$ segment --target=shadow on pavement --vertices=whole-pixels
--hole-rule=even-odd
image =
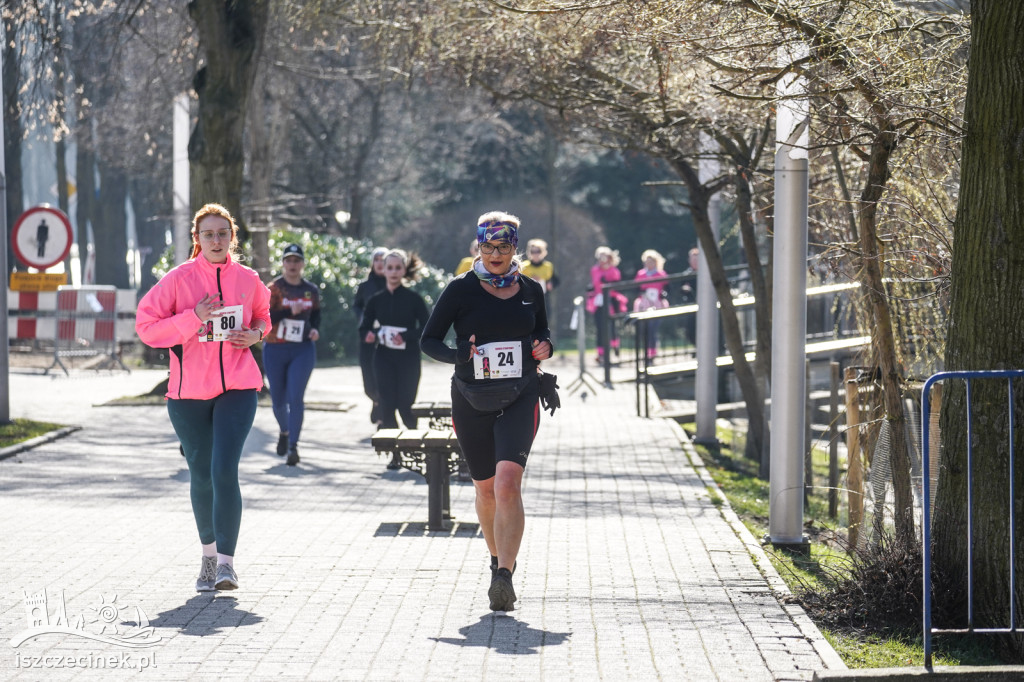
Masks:
[[[459,629],[463,639],[444,637],[431,639],[438,642],[460,646],[479,647],[487,647],[500,654],[518,654],[529,655],[538,654],[541,647],[565,644],[573,633],[558,633],[533,628],[527,623],[506,615],[488,614],[480,618],[479,622]]]
[[[160,613],[149,622],[151,626],[157,628],[177,628],[182,635],[196,636],[207,636],[238,627],[254,625],[263,621],[264,617],[239,608],[235,598],[221,593],[196,594],[183,605]]]

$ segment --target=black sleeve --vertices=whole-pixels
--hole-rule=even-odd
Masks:
[[[442,292],[427,319],[422,332],[420,342],[420,347],[423,352],[435,360],[449,364],[456,364],[456,350],[446,345],[444,339],[454,322],[457,306],[457,297],[452,291],[453,287],[458,280],[453,280]]]
[[[367,332],[371,331],[376,317],[376,297],[372,295],[366,303],[366,306],[361,316],[359,327],[360,339],[365,338]]]
[[[309,324],[312,329],[319,329],[321,321],[321,301],[319,289],[315,284],[308,283],[308,286],[312,289],[314,304],[311,310]]]
[[[368,282],[364,281],[358,285],[354,296],[352,308],[355,314],[357,320],[361,321],[367,301],[367,296]]]
[[[524,284],[530,287],[532,300],[536,301],[537,314],[535,320],[535,326],[531,335],[532,339],[540,342],[545,341],[550,341],[550,333],[546,311],[544,291],[542,287],[536,282],[527,278],[523,280]]]
[[[424,329],[429,318],[429,311],[426,303],[422,296],[417,295],[416,312],[416,317],[419,329]]]

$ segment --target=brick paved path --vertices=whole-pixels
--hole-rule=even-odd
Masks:
[[[241,463],[244,510],[236,564],[243,589],[213,596],[193,592],[200,555],[187,495],[187,474],[163,406],[109,407],[92,405],[150,389],[163,374],[155,371],[95,376],[83,371],[70,378],[11,375],[11,414],[84,426],[83,430],[0,462],[0,679],[140,677],[138,670],[82,669],[112,655],[117,665],[156,664],[140,674],[149,679],[252,678],[386,680],[741,680],[810,679],[813,671],[842,667],[836,656],[798,608],[779,603],[777,575],[762,576],[750,554],[758,550],[714,506],[670,422],[637,419],[629,386],[581,398],[563,393],[563,409],[552,419],[545,414],[525,480],[526,533],[515,579],[519,609],[497,616],[487,610],[488,553],[476,529],[471,483],[452,483],[452,510],[460,525],[451,533],[426,533],[426,483],[411,472],[388,472],[369,444],[372,431],[356,368],[317,369],[306,400],[352,404],[348,412],[307,411],[298,468],[287,467],[274,453],[276,426],[269,408],[260,408]],[[86,632],[135,633],[138,605],[161,641],[139,650],[59,631],[11,646],[27,629],[25,596],[46,589],[51,612],[63,601],[71,626],[82,616]],[[448,368],[425,362],[419,399],[445,399]],[[34,663],[66,666],[61,671],[24,667]],[[566,386],[574,375],[568,365],[559,371]]]

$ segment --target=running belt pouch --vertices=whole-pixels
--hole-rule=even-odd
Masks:
[[[557,390],[558,386],[557,381],[557,376],[549,373],[541,372],[539,375],[539,389],[538,387],[539,398],[544,409],[549,410],[552,417],[556,409],[560,407],[560,399]]]
[[[526,375],[514,381],[506,381],[496,382],[486,381],[478,383],[469,383],[455,375],[454,382],[460,393],[474,409],[483,412],[491,412],[503,410],[514,402],[528,385],[530,377]]]

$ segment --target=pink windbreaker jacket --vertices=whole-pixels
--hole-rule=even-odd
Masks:
[[[167,348],[171,350],[169,387],[165,397],[176,399],[211,399],[228,390],[259,389],[263,386],[262,375],[249,348],[237,349],[227,342],[200,342],[198,332],[202,324],[193,308],[205,294],[222,294],[224,305],[243,305],[243,328],[249,328],[262,319],[267,330],[270,324],[269,305],[270,293],[255,271],[232,260],[230,253],[226,263],[212,264],[201,254],[169,271],[142,299],[137,309],[136,330],[143,343],[154,348]]]

